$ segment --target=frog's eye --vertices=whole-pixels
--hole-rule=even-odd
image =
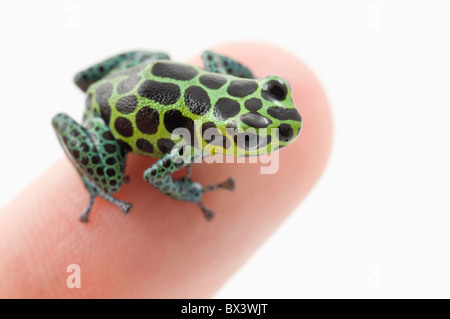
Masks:
[[[282,81],[277,79],[278,80],[271,80],[266,83],[263,85],[261,94],[263,98],[269,101],[284,101],[286,98],[288,91],[286,84]]]

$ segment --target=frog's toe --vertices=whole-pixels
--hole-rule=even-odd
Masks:
[[[79,221],[86,223],[89,221],[89,214],[83,212],[79,217]]]
[[[232,191],[234,191],[235,187],[235,183],[234,179],[230,177],[230,178],[223,182],[219,184],[220,186],[220,188]]]
[[[134,205],[128,202],[122,201],[118,205],[121,210],[125,215],[129,214],[132,210]]]
[[[94,201],[96,195],[91,194],[90,196],[88,205],[84,210],[79,217],[79,220],[82,222],[87,223],[89,220],[89,215],[91,211]]]
[[[215,214],[215,213],[206,207],[204,206],[202,202],[199,202],[198,204],[200,207],[202,211],[204,218],[208,221],[210,221],[214,218]]]

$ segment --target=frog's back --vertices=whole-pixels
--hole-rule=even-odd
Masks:
[[[248,81],[254,84],[255,80],[244,80],[231,76],[215,74],[194,66],[171,61],[156,60],[150,63],[146,63],[121,71],[114,72],[101,80],[91,85],[87,91],[87,101],[84,122],[89,122],[90,116],[101,116],[109,127],[115,139],[135,153],[156,157],[160,157],[171,149],[175,143],[171,138],[173,130],[180,128],[188,129],[193,139],[199,133],[194,124],[195,120],[200,120],[204,123],[214,123],[219,125],[218,129],[224,129],[228,121],[218,121],[212,107],[221,97],[228,96],[226,83],[233,80]]]

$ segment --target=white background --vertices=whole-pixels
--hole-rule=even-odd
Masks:
[[[260,40],[276,44],[294,53],[311,67],[324,85],[334,114],[335,140],[332,156],[325,174],[306,200],[281,228],[217,294],[217,298],[374,297],[450,297],[450,256],[450,195],[450,2],[442,1],[230,1],[126,1],[116,5],[109,1],[2,1],[0,5],[1,62],[0,89],[1,183],[0,206],[4,205],[20,190],[63,155],[50,125],[51,116],[62,110],[79,119],[83,108],[83,95],[71,82],[75,72],[112,53],[138,48],[167,51],[173,59],[182,61],[215,44],[236,40]]]

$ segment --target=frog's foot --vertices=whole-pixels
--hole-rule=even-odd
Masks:
[[[182,151],[183,149],[174,148],[171,152],[165,155],[152,166],[144,172],[144,179],[158,190],[172,198],[179,200],[192,202],[197,204],[201,209],[206,220],[210,220],[214,217],[214,213],[203,205],[201,198],[204,193],[220,189],[234,190],[234,182],[231,178],[219,184],[204,186],[192,181],[190,177],[192,166],[192,153],[187,151]],[[186,176],[177,180],[172,177],[172,173],[188,165]]]
[[[197,203],[201,209],[204,217],[207,221],[210,221],[214,218],[215,214],[215,213],[203,205],[203,204],[201,201]]]
[[[66,154],[79,173],[86,188],[91,196],[88,205],[81,215],[80,220],[87,222],[95,197],[100,196],[119,207],[124,213],[128,213],[132,205],[110,196],[120,189],[124,181],[124,169],[125,155],[117,141],[113,137],[109,129],[101,118],[95,118],[88,120],[86,125],[87,129],[80,125],[66,114],[58,114],[53,118],[52,123],[60,143],[65,151]]]
[[[89,201],[88,205],[80,215],[79,220],[86,223],[88,222],[90,213],[96,196],[100,196],[102,197],[111,203],[117,206],[125,214],[130,213],[133,207],[131,203],[123,201],[112,196],[106,193],[84,176],[80,174],[83,181],[90,195]]]
[[[234,191],[235,187],[235,183],[233,178],[230,178],[225,181],[224,182],[215,184],[202,186],[202,192],[204,193],[214,191],[220,189],[224,189],[232,191]],[[188,164],[187,167],[186,173],[184,177],[184,179],[190,179],[191,177],[192,172],[193,164]]]
[[[224,182],[210,185],[202,186],[202,192],[203,194],[208,192],[215,191],[220,189],[224,189],[228,190],[233,191],[235,187],[235,183],[233,178],[230,178],[225,181]],[[207,221],[211,221],[214,218],[215,214],[213,211],[204,206],[204,204],[200,201],[196,204],[198,204],[202,211],[204,217]]]
[[[74,81],[77,86],[83,91],[86,91],[91,84],[103,78],[112,72],[126,69],[153,60],[167,60],[170,58],[166,53],[159,52],[135,51],[131,51],[122,54],[116,55],[92,66],[76,74]]]
[[[253,79],[254,77],[252,73],[248,68],[237,61],[231,58],[215,53],[211,51],[206,51],[202,54],[202,58],[205,70],[216,73],[224,74],[228,74],[243,78]]]
[[[221,189],[225,189],[227,190],[234,191],[235,187],[235,183],[233,178],[230,178],[225,181],[224,182],[210,185],[203,186],[202,188],[202,192],[204,193],[213,191]]]

